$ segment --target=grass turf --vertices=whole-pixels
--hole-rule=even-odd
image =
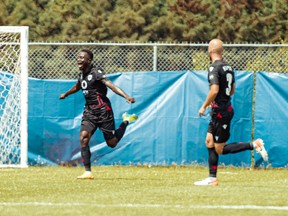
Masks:
[[[75,178],[83,172],[83,167],[30,167],[26,169],[0,169],[0,209],[1,215],[47,215],[51,216],[58,215],[167,215],[210,215],[217,216],[244,215],[262,215],[288,215],[288,191],[287,187],[288,179],[287,169],[252,170],[240,168],[220,168],[218,172],[219,187],[194,186],[193,182],[207,177],[207,168],[201,167],[183,167],[177,166],[165,167],[119,166],[101,166],[92,168],[95,180],[79,180]]]

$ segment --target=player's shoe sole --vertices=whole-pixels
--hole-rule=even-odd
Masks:
[[[203,179],[204,180],[194,182],[194,185],[199,186],[218,186],[218,182],[217,178],[213,178],[207,177],[209,178]]]
[[[131,123],[137,120],[138,118],[138,116],[134,114],[131,114],[131,115],[126,112],[124,113],[123,113],[122,117],[123,121],[127,121],[127,122]]]
[[[77,179],[94,179],[94,176],[90,173],[86,173],[86,172],[82,175],[77,177]]]
[[[260,154],[264,161],[268,162],[268,154],[264,146],[264,143],[262,139],[255,139],[257,140],[253,141],[253,144],[254,148],[258,154]]]

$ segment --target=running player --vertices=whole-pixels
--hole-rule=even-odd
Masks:
[[[231,66],[223,61],[222,56],[224,50],[222,41],[218,39],[214,39],[210,41],[208,48],[208,54],[212,63],[208,71],[208,80],[210,87],[209,92],[202,106],[199,110],[199,115],[204,117],[206,108],[211,107],[211,119],[208,128],[206,139],[206,146],[208,150],[209,178],[193,183],[196,185],[209,185],[216,186],[218,185],[218,181],[216,177],[217,173],[218,160],[219,154],[230,154],[255,149],[262,157],[264,161],[268,161],[268,155],[264,147],[263,140],[257,139],[251,143],[236,143],[226,144],[226,143],[230,136],[230,124],[234,114],[231,104],[231,97],[234,93],[235,89],[235,84],[234,73]]]
[[[80,133],[81,153],[82,161],[86,170],[83,175],[76,177],[79,179],[92,179],[94,178],[91,172],[91,160],[90,162],[91,154],[89,144],[91,138],[98,127],[103,132],[106,143],[109,147],[114,148],[124,135],[127,125],[139,118],[134,114],[130,115],[126,112],[122,116],[123,121],[117,130],[115,130],[115,125],[113,112],[110,101],[107,96],[107,87],[117,94],[125,98],[128,103],[134,103],[135,99],[126,94],[124,91],[114,84],[105,76],[104,72],[92,64],[93,54],[90,50],[84,49],[78,54],[77,63],[80,71],[79,78],[75,85],[65,93],[60,95],[60,99],[63,99],[72,94],[82,89],[82,91],[86,101],[82,119]]]

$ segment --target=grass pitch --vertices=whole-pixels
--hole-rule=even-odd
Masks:
[[[256,216],[288,215],[288,174],[287,169],[280,170],[276,169],[266,170],[251,170],[240,168],[220,168],[218,173],[219,187],[194,186],[193,182],[206,177],[208,172],[207,167],[164,167],[118,166],[101,166],[92,168],[95,180],[79,180],[75,178],[83,172],[84,167],[30,167],[26,169],[0,169],[0,216],[25,215],[42,215],[56,216],[69,215],[153,215],[201,215],[226,216],[231,215]]]

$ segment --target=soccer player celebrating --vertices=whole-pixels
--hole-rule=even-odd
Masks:
[[[194,185],[205,185],[218,186],[218,180],[216,178],[219,154],[230,154],[255,149],[262,157],[264,161],[268,161],[268,155],[264,147],[263,139],[257,139],[251,143],[236,143],[226,144],[226,143],[230,136],[230,123],[233,117],[234,113],[231,103],[231,97],[234,93],[235,89],[235,84],[234,73],[231,66],[223,61],[222,56],[224,50],[222,41],[218,39],[214,39],[210,41],[208,48],[208,54],[212,63],[208,71],[208,80],[210,87],[210,89],[205,101],[199,110],[199,115],[204,117],[206,108],[211,107],[211,119],[208,128],[206,139],[206,146],[208,150],[209,177],[203,180],[195,182]]]
[[[126,94],[126,93],[105,76],[104,72],[92,64],[93,54],[90,50],[84,49],[78,54],[77,63],[80,71],[79,78],[75,85],[65,93],[60,95],[60,99],[64,99],[68,96],[82,89],[86,102],[81,123],[80,135],[81,151],[81,155],[85,170],[84,174],[76,178],[81,179],[92,179],[94,178],[91,172],[91,160],[90,162],[91,154],[89,144],[90,139],[98,127],[100,128],[104,136],[106,142],[109,147],[114,148],[124,135],[127,125],[139,118],[134,114],[130,115],[125,112],[122,116],[123,121],[117,130],[115,130],[115,125],[113,112],[110,101],[107,96],[107,87],[117,94],[125,98],[128,103],[134,103],[135,99]]]

